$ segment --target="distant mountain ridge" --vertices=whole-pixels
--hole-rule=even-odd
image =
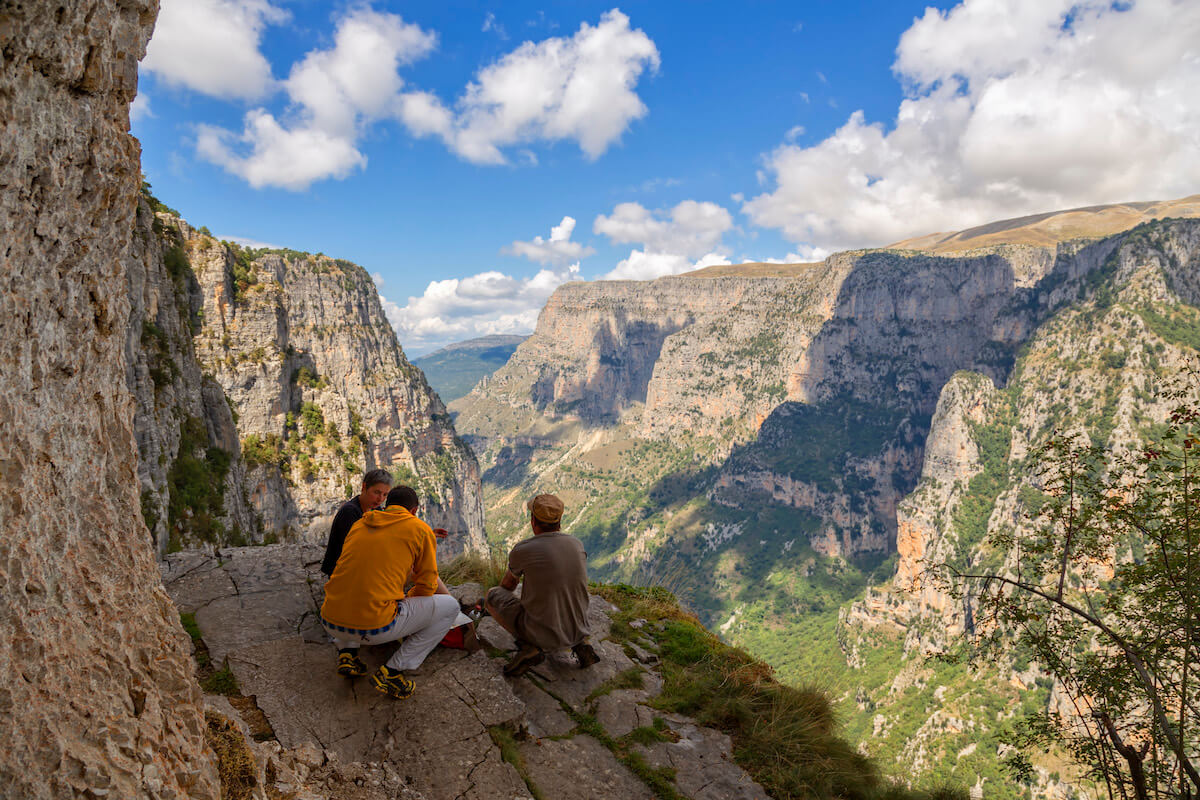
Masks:
[[[430,385],[445,403],[449,403],[468,394],[477,383],[505,365],[514,351],[529,336],[496,334],[471,339],[451,344],[429,354],[413,359],[412,363],[423,371]]]
[[[936,233],[908,239],[888,245],[886,249],[909,249],[942,254],[1001,244],[1022,244],[1038,246],[1050,246],[1066,240],[1106,237],[1156,219],[1200,217],[1200,193],[1176,200],[1121,203],[1091,206],[1037,214],[994,222],[951,233]]]
[[[1022,245],[1051,248],[1070,240],[1104,238],[1156,219],[1175,218],[1200,218],[1200,193],[1175,200],[1118,203],[1047,212],[993,222],[955,232],[939,232],[901,240],[878,250],[913,250],[942,255],[1001,245]],[[821,266],[824,262],[802,263],[749,262],[738,264],[712,266],[686,273],[688,277],[796,277]]]

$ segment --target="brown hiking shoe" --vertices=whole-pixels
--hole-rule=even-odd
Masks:
[[[580,668],[587,668],[599,662],[600,658],[591,644],[586,641],[576,645],[572,649]]]
[[[522,642],[517,653],[503,669],[503,674],[507,677],[519,677],[525,674],[528,670],[544,661],[545,655],[543,651],[534,645]]]

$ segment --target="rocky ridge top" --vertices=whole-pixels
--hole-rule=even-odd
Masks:
[[[226,665],[231,681],[209,685],[236,686],[235,709],[225,696],[206,695],[207,707],[238,724],[255,756],[251,796],[268,797],[273,792],[296,792],[296,797],[403,797],[429,800],[526,798],[535,790],[549,800],[604,797],[654,798],[646,777],[668,781],[678,796],[707,800],[767,797],[732,759],[730,738],[680,715],[659,711],[647,705],[661,689],[652,640],[622,646],[610,637],[612,605],[593,596],[589,617],[600,663],[581,671],[569,653],[553,654],[524,679],[502,678],[503,655],[514,646],[511,637],[487,617],[477,628],[485,649],[474,653],[437,648],[414,677],[418,690],[406,701],[394,701],[373,690],[366,679],[350,681],[335,674],[336,654],[318,621],[323,581],[319,547],[281,545],[221,550],[218,554],[182,553],[171,555],[161,565],[164,583],[183,614],[194,616],[198,645],[214,667]],[[372,670],[385,660],[395,645],[365,648],[360,652]],[[619,743],[645,766],[640,775],[613,754]],[[452,590],[462,601],[473,602],[482,594],[479,584],[464,584]]]

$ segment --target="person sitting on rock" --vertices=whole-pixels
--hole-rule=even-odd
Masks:
[[[393,484],[393,476],[385,469],[372,469],[364,475],[360,494],[342,504],[333,520],[321,568],[321,572],[328,576],[332,575],[343,547],[346,536],[353,524],[360,520],[366,512],[381,507],[384,503],[386,497]]]
[[[458,602],[450,594],[438,594],[439,583],[434,530],[414,515],[420,504],[415,490],[401,485],[388,492],[386,508],[370,511],[351,527],[331,577],[325,585],[325,597],[321,610],[321,621],[338,649],[338,673],[351,678],[366,675],[367,667],[357,656],[359,646],[387,643],[403,638],[400,648],[371,677],[376,690],[400,700],[413,694],[414,683],[403,675],[404,670],[416,670],[449,630],[460,611]],[[413,583],[408,593],[404,590],[411,573]]]
[[[600,660],[588,639],[587,611],[589,604],[586,556],[582,543],[576,538],[559,530],[564,507],[558,496],[540,493],[529,502],[532,537],[515,545],[509,555],[507,571],[500,584],[489,591],[485,600],[488,613],[517,640],[518,652],[504,669],[505,676],[517,677],[544,660],[546,652],[571,646],[580,667],[588,667]],[[520,598],[513,592],[523,579],[524,584]]]

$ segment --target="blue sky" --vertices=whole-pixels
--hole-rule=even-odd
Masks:
[[[322,252],[355,261],[376,275],[390,319],[410,356],[474,335],[529,331],[545,298],[563,280],[658,277],[712,263],[814,259],[841,248],[883,245],[904,237],[1043,210],[1102,202],[1178,197],[1200,190],[1200,4],[1183,0],[1139,0],[1133,3],[1008,0],[949,2],[677,2],[530,4],[268,0],[163,0],[159,24],[142,67],[132,129],[143,145],[143,169],[160,199],[223,237]]]

